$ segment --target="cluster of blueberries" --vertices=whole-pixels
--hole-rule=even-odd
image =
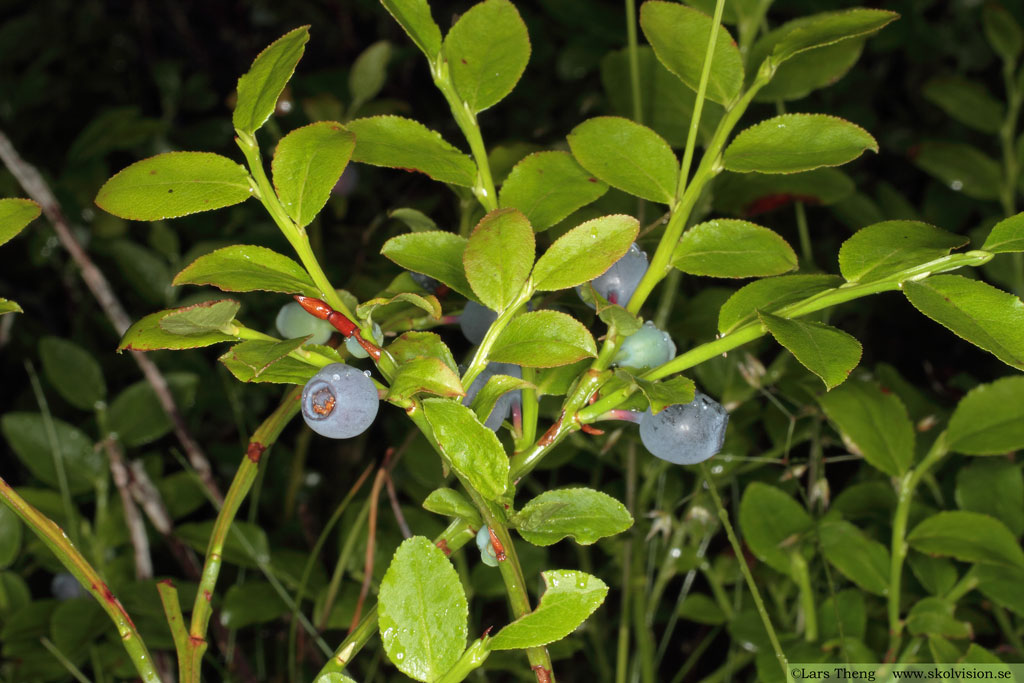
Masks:
[[[722,406],[699,391],[691,403],[670,405],[655,415],[649,407],[645,413],[633,415],[633,421],[639,422],[641,442],[652,455],[676,464],[695,464],[708,459],[721,449],[729,416]],[[368,373],[344,364],[331,364],[321,369],[306,385],[302,394],[302,414],[307,424],[317,433],[330,438],[350,438],[364,432],[375,419],[379,406],[378,392]],[[613,361],[619,366],[642,370],[660,366],[675,356],[676,348],[668,334],[647,320],[641,328],[622,342]],[[647,255],[634,243],[624,256],[590,284],[598,294],[613,304],[626,304],[648,268]],[[312,343],[325,343],[333,330],[331,325],[308,314],[295,302],[282,307],[277,319],[278,330],[287,338],[310,335]],[[472,301],[467,303],[458,323],[469,342],[479,345],[498,314]],[[470,404],[492,376],[501,374],[521,378],[523,373],[518,365],[491,362],[469,387],[462,402]],[[521,404],[521,391],[505,393],[497,402],[484,424],[495,432],[509,416],[517,413]],[[424,275],[412,274],[418,284],[430,291],[440,284]],[[366,353],[352,338],[345,345],[355,357],[366,358]],[[375,323],[373,334],[378,344],[383,339],[380,329]]]

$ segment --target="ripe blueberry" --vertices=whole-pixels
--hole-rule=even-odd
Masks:
[[[369,354],[367,353],[353,336],[346,339],[345,346],[347,350],[353,357],[362,359],[367,358]],[[380,327],[377,323],[373,323],[372,329],[373,341],[378,345],[382,344],[383,340],[383,333]]]
[[[648,258],[646,253],[640,249],[637,244],[633,243],[625,255],[618,260],[603,274],[589,282],[599,294],[611,303],[625,306],[628,302],[647,270],[648,266]],[[576,287],[578,294],[581,287]]]
[[[355,368],[339,362],[323,367],[305,386],[302,393],[302,414],[308,426],[319,435],[338,439],[355,437],[365,431],[375,419],[379,406],[379,399],[376,387],[366,374]]]
[[[460,328],[467,339],[474,344],[481,344],[488,330],[497,317],[496,312],[470,300],[466,305],[462,314],[459,318]]]
[[[53,576],[51,583],[51,592],[56,599],[62,601],[76,598],[86,596],[88,593],[74,576],[68,572],[60,572]]]
[[[276,319],[276,326],[280,334],[286,339],[292,339],[309,335],[313,335],[307,343],[318,344],[326,344],[334,330],[332,325],[309,314],[296,302],[290,302],[281,307]]]
[[[463,401],[463,405],[470,405],[487,382],[494,375],[506,375],[522,379],[522,368],[515,364],[492,362],[476,377],[468,389]],[[483,424],[493,431],[497,431],[501,427],[502,423],[509,415],[513,406],[521,403],[521,391],[515,390],[504,394],[498,399],[492,411]]]
[[[697,392],[694,400],[686,404],[674,404],[653,415],[649,407],[641,418],[639,431],[642,443],[649,452],[657,457],[675,464],[695,464],[706,460],[719,452],[724,441],[729,415],[721,405],[703,393]]]
[[[480,552],[482,561],[487,565],[493,567],[498,567],[498,562],[497,555],[490,538],[489,530],[487,526],[482,526],[478,532],[476,538],[476,543]]]
[[[613,362],[621,366],[639,369],[648,369],[659,366],[669,361],[675,356],[676,350],[675,344],[667,333],[657,328],[652,321],[647,321],[639,330],[625,339],[616,354]]]
[[[422,288],[429,293],[435,293],[441,284],[438,280],[423,274],[411,271],[410,272],[411,278]]]

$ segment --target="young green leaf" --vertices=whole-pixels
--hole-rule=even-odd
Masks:
[[[723,172],[716,180],[712,207],[717,211],[743,217],[750,217],[775,210],[796,202],[801,202],[808,205],[829,205],[834,204],[854,194],[855,186],[851,178],[840,170],[826,167],[800,173],[788,174],[771,174]]]
[[[936,597],[926,597],[915,603],[908,613],[906,623],[908,633],[915,636],[929,636],[934,640],[936,636],[943,638],[965,639],[971,637],[973,633],[970,623],[957,620],[954,616],[956,605],[951,601]]]
[[[994,253],[1024,252],[1024,213],[1019,213],[997,223],[992,229],[981,249]]]
[[[381,582],[378,598],[379,612],[379,629],[382,641],[389,658],[401,672],[416,680],[431,683],[439,678],[453,666],[465,649],[468,632],[468,607],[465,593],[456,570],[443,552],[425,537],[415,536],[405,540],[397,549]]]
[[[55,417],[48,421],[39,413],[9,412],[0,417],[0,429],[10,448],[32,475],[54,489],[58,488],[59,479],[54,466],[54,458],[58,456],[65,472],[69,490],[73,495],[90,491],[107,477],[106,459],[100,450],[95,449],[93,440],[75,427]],[[54,454],[48,437],[50,424],[56,439]]]
[[[71,404],[83,410],[94,411],[98,402],[104,400],[106,393],[106,384],[100,366],[91,354],[76,343],[58,337],[46,336],[39,341],[39,351],[45,376],[61,396]]]
[[[310,296],[319,298],[323,296],[306,271],[292,259],[266,248],[253,245],[231,245],[201,256],[177,274],[172,282],[175,286],[188,284],[201,285],[212,285],[224,291],[240,292],[257,291],[270,291]]]
[[[738,134],[724,151],[723,163],[726,170],[739,172],[792,173],[828,166],[838,166],[854,160],[866,150],[878,151],[878,145],[874,138],[862,128],[844,119],[822,114],[784,114],[754,125]]]
[[[175,310],[160,319],[159,325],[162,330],[171,334],[183,336],[194,336],[209,333],[223,332],[233,322],[241,304],[234,300],[219,300],[201,303]]]
[[[496,435],[478,420],[472,410],[453,401],[444,399],[427,399],[422,402],[425,417],[430,424],[439,447],[454,470],[472,486],[481,495],[490,500],[498,500],[508,488],[509,461]]]
[[[404,224],[413,232],[437,231],[438,227],[434,220],[419,210],[404,207],[391,210],[388,213],[388,217],[398,220]]]
[[[423,296],[410,292],[402,292],[390,298],[382,297],[371,299],[360,303],[355,310],[356,315],[361,319],[372,319],[375,315],[380,319],[385,319],[395,311],[393,307],[402,308],[412,307],[423,311],[435,320],[440,320],[442,312],[441,306],[435,295],[427,295]],[[379,309],[384,309],[383,316]]]
[[[216,154],[203,152],[168,152],[136,162],[107,180],[97,193],[95,203],[102,209],[118,217],[132,220],[149,221],[178,217],[238,204],[252,196],[252,186],[248,173],[242,166],[227,158]]]
[[[491,414],[501,396],[511,391],[524,389],[535,388],[533,384],[519,378],[502,374],[494,374],[488,378],[484,386],[472,401],[472,407],[479,420],[484,423]]]
[[[915,165],[953,190],[964,194],[975,199],[986,200],[994,200],[999,198],[999,188],[1002,182],[1002,169],[999,163],[977,148],[969,144],[946,142],[929,142],[913,148],[911,157]]]
[[[349,122],[347,127],[356,137],[356,144],[352,157],[353,161],[374,165],[412,171],[419,171],[436,180],[466,187],[473,187],[478,169],[472,159],[444,140],[440,134],[411,119],[390,115],[357,119]]]
[[[365,103],[375,98],[384,85],[386,78],[386,68],[392,53],[391,43],[385,40],[381,40],[370,45],[358,56],[352,66],[349,76],[349,92],[352,98],[349,108],[349,117]]]
[[[875,384],[863,381],[850,381],[822,396],[818,399],[827,416],[837,425],[848,448],[864,457],[868,464],[891,476],[901,476],[907,471],[913,460],[915,434],[905,408],[899,398],[890,393],[885,393]]]
[[[833,275],[786,275],[756,280],[746,285],[732,295],[720,309],[718,319],[718,331],[722,334],[727,334],[740,326],[756,319],[758,312],[773,312],[785,306],[805,299],[824,291],[838,287],[842,283],[842,279]]]
[[[136,447],[152,442],[171,431],[172,423],[151,385],[146,381],[140,381],[129,386],[110,402],[107,415],[107,430],[116,433],[120,442],[129,447]],[[176,372],[167,374],[166,378],[176,404],[184,411],[194,403],[200,377],[191,373]]]
[[[881,596],[886,596],[889,586],[889,553],[885,546],[867,535],[851,523],[844,521],[825,521],[818,526],[818,533],[822,554],[839,572],[863,590]]]
[[[791,570],[790,552],[798,552],[794,549],[802,536],[813,528],[814,523],[807,511],[788,494],[776,487],[755,481],[746,487],[740,503],[739,521],[746,543],[757,557],[773,568],[787,575]]]
[[[678,269],[689,274],[729,278],[759,277],[779,274],[797,268],[797,255],[781,236],[767,228],[745,221],[734,219],[716,219],[694,226],[687,231],[676,246],[672,258],[672,265]]]
[[[999,520],[984,514],[965,511],[943,511],[925,518],[908,535],[907,540],[910,546],[920,551],[934,555],[949,556],[961,561],[995,565],[1017,569],[1024,568],[1024,552],[1011,531]]]
[[[13,198],[1,198],[0,203],[0,245],[4,244],[16,235],[33,220],[41,214],[41,208],[37,203],[29,199]]]
[[[317,372],[320,368],[292,357],[285,356],[261,368],[257,374],[248,360],[240,360],[235,357],[231,349],[218,359],[238,381],[250,383],[259,383],[305,385]],[[271,344],[272,342],[253,340],[244,343],[252,343]],[[306,345],[307,350],[314,345]]]
[[[301,337],[282,341],[258,340],[249,340],[236,345],[224,354],[220,359],[225,365],[240,381],[249,382],[256,380],[269,368],[302,345],[309,337]]]
[[[21,313],[23,310],[20,305],[13,301],[4,298],[0,298],[0,315],[8,313]]]
[[[380,0],[385,8],[395,19],[424,54],[432,64],[440,55],[442,42],[440,29],[433,19],[427,0]]]
[[[772,52],[772,59],[775,64],[780,64],[802,52],[843,41],[868,35],[879,30],[899,17],[897,13],[885,10],[857,8],[854,9],[822,13],[792,21],[784,26],[787,30],[785,36],[777,41]]]
[[[1015,64],[1024,46],[1024,31],[1014,17],[1003,7],[996,3],[988,3],[983,7],[982,14],[983,28],[989,43],[1005,62]]]
[[[881,222],[863,228],[843,243],[839,252],[839,269],[848,282],[873,282],[914,266],[920,265],[949,254],[952,249],[963,246],[969,241],[966,237],[949,233],[926,223],[894,220]]]
[[[989,515],[1004,522],[1016,537],[1020,537],[1024,530],[1024,476],[1019,465],[1004,459],[988,458],[972,461],[957,472],[955,496],[958,507],[962,509]]]
[[[770,81],[757,92],[754,99],[760,102],[798,100],[815,90],[830,86],[840,80],[855,65],[863,51],[865,40],[861,38],[818,47],[801,53],[779,65]],[[765,35],[755,43],[747,63],[760,66],[779,42],[788,38],[791,32],[787,23]]]
[[[982,282],[955,275],[936,275],[921,281],[903,283],[903,292],[914,307],[965,340],[991,353],[1010,366],[1024,371],[1024,306],[1019,298]]]
[[[325,205],[333,188],[342,174],[355,146],[355,135],[339,123],[331,121],[320,121],[294,130],[280,140],[274,154],[272,165],[273,182],[284,209],[300,228],[310,223]]]
[[[533,265],[535,250],[534,232],[528,219],[517,209],[498,209],[485,215],[471,233],[463,255],[463,263],[467,280],[480,301],[489,308],[500,313],[518,296],[526,283]]]
[[[211,332],[195,335],[177,335],[163,330],[160,326],[161,320],[173,313],[190,308],[185,306],[185,309],[168,309],[145,316],[130,326],[121,339],[117,351],[132,350],[132,351],[175,350],[199,348],[222,342],[235,341],[236,337],[219,332]],[[204,302],[196,306],[209,306],[218,302]]]
[[[263,125],[275,109],[278,99],[287,84],[303,54],[305,45],[309,38],[309,26],[301,26],[284,35],[262,51],[255,59],[249,71],[239,79],[237,87],[237,101],[232,119],[234,128],[239,131],[251,135]]]
[[[637,377],[632,378],[640,391],[649,402],[652,414],[656,414],[670,405],[691,403],[694,399],[696,389],[694,381],[682,376],[676,376],[669,379],[654,382]],[[620,370],[616,375],[627,374]]]
[[[999,379],[994,382],[977,386],[961,399],[949,421],[947,440],[950,450],[969,455],[1002,455],[1012,451],[1024,449],[1024,377],[1012,376]]]
[[[533,270],[532,278],[535,288],[540,291],[553,291],[570,288],[587,282],[601,275],[626,253],[638,234],[640,224],[634,217],[623,215],[610,215],[594,219],[580,224],[557,239],[538,260]]]
[[[607,184],[639,197],[663,204],[674,203],[679,169],[678,162],[668,143],[651,129],[624,118],[607,116],[602,116],[589,119],[575,127],[567,137],[572,154],[582,167]]]
[[[550,310],[541,310],[523,314],[513,319],[500,334],[491,349],[488,360],[515,364],[523,366],[544,368],[570,364],[585,358],[597,356],[596,344],[590,332],[579,322],[567,314]]]
[[[766,312],[760,312],[760,318],[777,342],[791,352],[798,361],[822,380],[828,391],[843,383],[859,362],[862,354],[861,344],[852,336],[836,328],[817,322],[782,318]]]
[[[527,29],[514,5],[507,0],[485,0],[473,6],[461,16],[444,38],[443,51],[455,89],[468,108],[475,113],[487,109],[500,101],[511,92],[522,75],[529,60],[531,48]]]
[[[477,526],[481,523],[479,513],[473,505],[459,492],[450,488],[443,487],[433,490],[422,503],[423,508],[433,513],[449,517],[460,517]]]
[[[1005,114],[1003,104],[991,96],[983,85],[963,78],[946,76],[932,79],[925,83],[922,93],[926,99],[943,110],[947,115],[968,126],[985,133],[994,134],[999,133]]]
[[[699,88],[706,53],[713,26],[712,18],[699,11],[681,4],[659,0],[650,0],[642,5],[640,15],[640,24],[644,34],[660,61],[689,87],[695,91]],[[726,106],[738,97],[744,81],[744,74],[742,58],[736,42],[724,27],[719,26],[712,58],[706,93],[707,99]]]
[[[457,365],[450,350],[436,333],[421,331],[410,331],[402,334],[387,346],[387,350],[398,365],[420,358],[440,358],[452,371],[457,371]]]
[[[490,644],[492,650],[523,649],[542,646],[562,639],[574,631],[602,604],[608,591],[607,585],[599,579],[583,572],[568,570],[542,571],[546,589],[534,611],[509,624],[495,635]]]
[[[516,164],[504,181],[499,194],[499,205],[503,208],[514,208],[520,210],[527,218],[535,231],[543,231],[556,224],[577,210],[593,202],[606,193],[608,186],[585,171],[569,153],[561,151],[545,151],[529,155]]]
[[[475,300],[475,296],[466,276],[463,261],[467,240],[459,235],[442,231],[429,231],[399,235],[387,241],[380,252],[389,259],[405,269],[429,276],[445,284],[462,295]]]
[[[431,394],[448,398],[455,398],[466,395],[458,375],[441,360],[437,358],[420,358],[402,364],[393,378],[386,399],[406,400],[420,393]]]
[[[512,519],[513,524],[523,538],[534,545],[549,546],[567,537],[571,537],[580,545],[591,545],[600,539],[621,533],[632,526],[633,518],[623,504],[605,493],[587,488],[547,490],[527,503]]]

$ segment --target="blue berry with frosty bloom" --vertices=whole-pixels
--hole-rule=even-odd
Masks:
[[[625,306],[632,296],[648,268],[648,258],[646,253],[640,249],[637,244],[633,243],[627,252],[604,273],[590,282],[594,289],[605,299],[611,303]],[[577,294],[582,287],[577,287]]]
[[[481,344],[488,330],[497,317],[496,312],[482,305],[472,301],[468,301],[459,319],[460,328],[467,339],[473,344]]]
[[[369,377],[361,371],[349,365],[335,363],[324,367],[304,386],[301,399],[303,418],[311,429],[322,436],[338,439],[351,438],[364,432],[373,423],[379,408],[379,399],[376,387]]]
[[[469,387],[463,400],[463,405],[470,405],[492,376],[497,375],[507,375],[518,379],[522,379],[522,370],[520,366],[508,363],[490,362],[486,367],[474,380]],[[493,431],[497,431],[511,412],[513,406],[521,404],[521,390],[516,390],[504,393],[496,402],[492,411],[483,424]]]
[[[674,404],[653,415],[650,407],[641,417],[639,429],[642,443],[649,452],[657,457],[672,463],[687,465],[703,462],[720,451],[724,442],[729,415],[721,405],[703,393],[697,392],[694,400],[686,404]]]

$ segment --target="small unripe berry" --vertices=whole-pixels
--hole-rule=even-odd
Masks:
[[[675,344],[667,333],[657,328],[652,321],[647,321],[638,331],[623,340],[614,358],[613,362],[621,366],[639,369],[650,369],[661,365],[671,360],[675,356],[676,350]]]
[[[491,541],[488,526],[482,526],[478,532],[476,538],[476,543],[481,555],[481,560],[487,565],[493,567],[497,567],[499,563],[496,552]]]
[[[302,393],[302,415],[308,426],[322,436],[339,439],[355,437],[365,431],[373,423],[379,408],[379,399],[376,387],[367,375],[355,368],[341,363],[335,363],[322,368],[305,386]]]
[[[345,344],[346,349],[353,357],[361,359],[367,358],[369,355],[353,336],[346,339]],[[373,340],[378,346],[382,344],[383,340],[383,333],[380,327],[377,323],[373,323],[372,332],[373,330]]]
[[[276,319],[276,327],[283,338],[292,339],[309,335],[313,335],[307,343],[318,344],[326,344],[335,328],[329,323],[319,319],[306,312],[298,302],[289,302],[280,309]]]

